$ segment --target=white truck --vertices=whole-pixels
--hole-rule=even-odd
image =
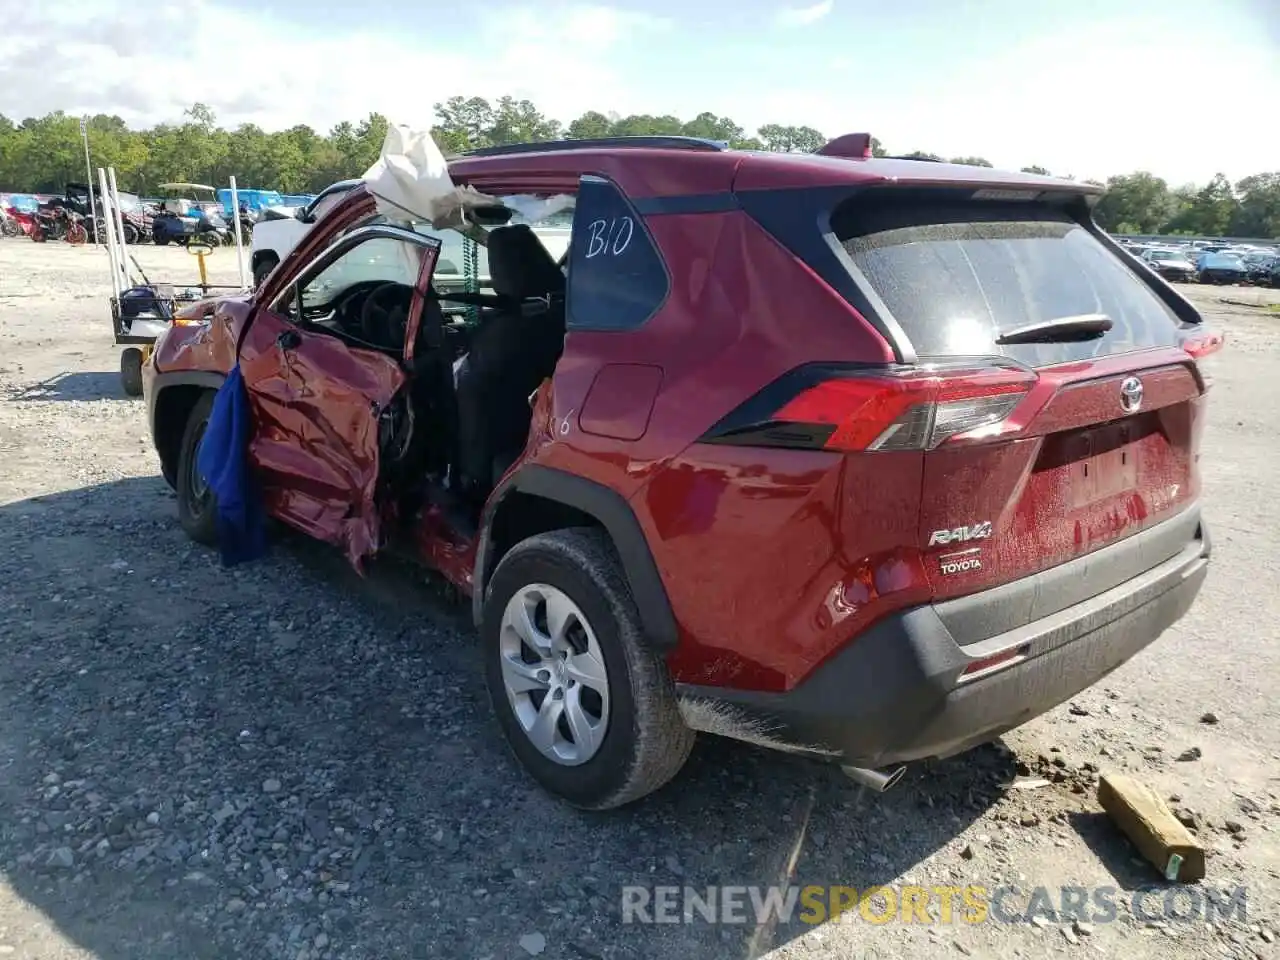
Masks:
[[[251,247],[251,267],[254,285],[258,286],[271,272],[303,239],[318,219],[335,206],[353,188],[364,181],[357,179],[336,182],[330,185],[305,206],[294,208],[273,207],[264,209],[260,219],[253,225]]]

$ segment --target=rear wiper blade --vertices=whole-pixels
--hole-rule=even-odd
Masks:
[[[1113,321],[1105,314],[1096,313],[1061,317],[1017,327],[999,334],[994,341],[998,344],[1012,344],[1054,342],[1078,340],[1101,336],[1113,328]]]

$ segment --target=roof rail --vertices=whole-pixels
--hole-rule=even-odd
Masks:
[[[894,155],[884,159],[909,160],[924,162],[932,162],[945,163],[946,161],[940,158],[914,155]]]
[[[678,136],[621,136],[598,138],[573,139],[511,144],[480,148],[462,152],[459,157],[474,157],[497,156],[541,152],[553,152],[583,149],[617,148],[680,149],[686,150],[718,152],[728,149],[728,143],[701,138]]]

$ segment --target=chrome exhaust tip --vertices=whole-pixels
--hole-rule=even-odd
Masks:
[[[905,765],[894,768],[886,772],[846,765],[840,767],[846,775],[856,782],[877,792],[884,793],[899,783],[905,774],[907,769]]]

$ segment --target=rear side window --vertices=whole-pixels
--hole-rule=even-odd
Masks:
[[[666,268],[641,219],[616,185],[602,178],[587,176],[580,183],[570,240],[568,270],[567,323],[569,329],[610,331],[633,329],[641,325],[661,307],[668,294],[669,280]]]
[[[918,356],[1001,355],[1034,365],[1045,365],[1177,343],[1178,321],[1153,290],[1065,212],[1044,204],[973,201],[896,201],[887,196],[873,200],[851,200],[835,211],[831,227],[854,265],[910,339]],[[1060,318],[1101,313],[1112,319],[1113,327],[1099,338],[1068,342],[998,345],[995,338],[1013,328]]]

